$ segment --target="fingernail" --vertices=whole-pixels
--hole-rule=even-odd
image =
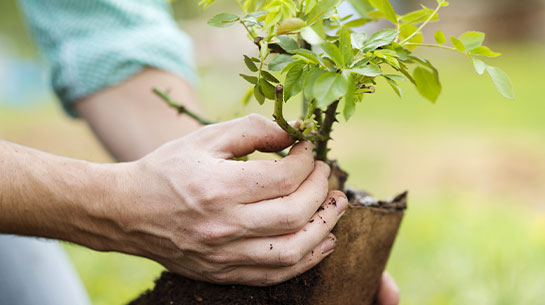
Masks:
[[[348,204],[347,200],[345,196],[341,196],[336,198],[334,197],[331,198],[332,202],[336,205],[336,211],[339,216],[341,216],[347,208]]]
[[[336,240],[334,236],[330,234],[322,243],[321,248],[322,254],[325,254],[329,252],[335,248],[336,244]]]

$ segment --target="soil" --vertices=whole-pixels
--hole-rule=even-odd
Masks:
[[[266,287],[255,287],[235,285],[218,285],[196,281],[179,276],[169,272],[163,272],[160,278],[156,281],[156,285],[155,289],[144,293],[140,298],[130,303],[129,305],[190,305],[194,304],[205,305],[289,305],[303,305],[307,304],[314,287],[321,278],[318,268],[314,268],[303,274],[286,282],[274,286]]]

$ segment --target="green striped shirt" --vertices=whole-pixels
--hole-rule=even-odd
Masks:
[[[173,19],[169,3],[165,0],[19,0],[20,4],[34,37],[49,60],[51,68],[51,85],[68,113],[75,116],[71,106],[74,102],[105,88],[117,85],[147,67],[153,67],[173,73],[195,83],[197,78],[194,66],[192,43],[188,36],[181,32]]]

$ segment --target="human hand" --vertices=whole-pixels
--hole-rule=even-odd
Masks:
[[[377,305],[399,305],[399,289],[394,280],[389,274],[388,272],[384,272],[382,275],[381,281],[378,292],[377,297]]]
[[[257,150],[267,152],[279,151],[293,144],[294,140],[273,122],[259,115],[250,115],[243,118],[205,127],[187,136],[166,144],[137,162],[126,164],[123,170],[128,198],[119,198],[117,222],[121,232],[117,238],[116,250],[150,258],[162,264],[171,271],[195,279],[219,283],[233,283],[259,286],[279,283],[304,272],[315,265],[332,252],[336,239],[330,232],[347,206],[346,196],[338,191],[327,193],[329,168],[324,162],[314,162],[311,143],[305,142],[296,144],[287,157],[280,160],[254,160],[243,162],[231,160]]]

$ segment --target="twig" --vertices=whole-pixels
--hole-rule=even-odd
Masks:
[[[207,125],[214,124],[215,122],[205,119],[193,112],[189,110],[184,106],[172,100],[168,94],[154,87],[153,92],[157,95],[170,106],[176,109],[177,109],[178,113],[181,114],[186,114],[198,122],[203,125]]]
[[[452,47],[442,45],[434,44],[416,43],[406,43],[405,46],[413,46],[424,47],[428,47],[439,48],[453,51],[457,51],[457,49]]]

